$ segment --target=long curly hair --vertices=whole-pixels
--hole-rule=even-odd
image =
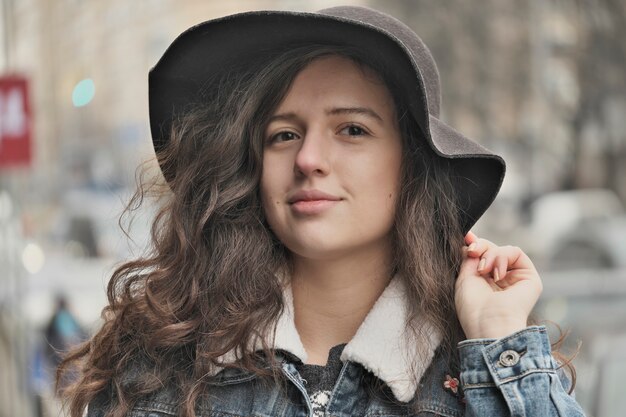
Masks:
[[[454,365],[456,344],[465,338],[454,309],[454,283],[462,258],[463,235],[448,161],[434,155],[413,118],[407,112],[407,99],[384,62],[374,62],[361,52],[340,46],[309,45],[290,49],[248,71],[216,80],[220,88],[206,92],[206,99],[188,108],[174,119],[168,145],[157,157],[166,179],[142,181],[128,207],[129,212],[141,204],[146,196],[157,193],[161,205],[151,228],[151,245],[146,255],[122,264],[115,270],[108,285],[108,306],[102,311],[103,325],[93,338],[69,353],[59,368],[57,378],[78,371],[79,379],[64,392],[71,417],[82,416],[87,405],[103,392],[110,396],[109,416],[122,416],[141,398],[172,384],[180,394],[180,415],[194,417],[196,403],[217,368],[225,366],[218,360],[228,352],[235,353],[235,366],[276,380],[280,378],[271,351],[276,322],[283,309],[283,274],[289,268],[289,252],[271,232],[264,217],[259,192],[263,152],[263,136],[267,122],[299,71],[316,58],[331,54],[343,55],[379,74],[393,95],[403,138],[402,180],[393,232],[395,254],[393,268],[405,285],[410,308],[407,329],[422,332],[418,322],[427,321],[444,336],[440,347]],[[261,344],[261,353],[249,348]]]

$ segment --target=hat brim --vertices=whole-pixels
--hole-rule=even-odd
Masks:
[[[327,14],[279,11],[265,11],[242,13],[208,21],[195,26],[182,33],[170,46],[149,74],[149,94],[150,124],[154,148],[157,153],[167,144],[173,119],[192,104],[210,100],[212,91],[216,87],[210,82],[220,79],[220,74],[249,70],[251,65],[262,65],[276,55],[294,46],[308,44],[346,45],[365,51],[374,59],[393,66],[398,85],[408,88],[409,111],[416,121],[430,145],[437,155],[451,160],[458,193],[463,231],[467,232],[494,200],[504,177],[505,165],[502,159],[454,130],[438,119],[438,114],[433,115],[432,99],[430,114],[426,88],[419,66],[418,60],[404,42],[385,29],[389,22],[375,19],[383,15],[370,9],[353,8],[373,19],[370,23],[365,18],[354,19]],[[407,31],[403,24],[401,30]]]
[[[433,150],[442,157],[449,159],[452,167],[453,175],[452,181],[457,193],[458,202],[460,213],[462,230],[466,234],[494,201],[503,182],[506,168],[504,160],[499,156],[492,153],[480,145],[464,136],[448,125],[431,115],[429,121],[430,136],[433,143]]]

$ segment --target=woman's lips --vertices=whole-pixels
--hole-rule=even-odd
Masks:
[[[317,190],[301,190],[294,193],[288,200],[288,202],[291,208],[296,214],[305,215],[312,215],[321,213],[336,205],[342,198]]]
[[[339,200],[301,200],[290,204],[291,208],[296,214],[305,215],[310,215],[319,214],[323,212],[337,204]]]

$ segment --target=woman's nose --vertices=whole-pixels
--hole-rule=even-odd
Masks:
[[[329,161],[329,146],[327,139],[321,134],[309,130],[304,138],[296,155],[294,167],[296,174],[306,176],[320,175],[322,176],[328,174],[330,168]]]

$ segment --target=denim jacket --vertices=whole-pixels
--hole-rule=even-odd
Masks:
[[[441,337],[425,323],[418,336],[409,336],[404,332],[406,301],[401,281],[395,278],[385,290],[341,355],[343,366],[327,405],[327,416],[395,416],[496,417],[500,416],[569,417],[585,416],[582,409],[567,392],[569,382],[557,368],[556,362],[552,356],[546,330],[543,326],[533,326],[501,339],[467,339],[458,345],[461,362],[460,376],[452,374],[438,348]],[[299,361],[306,363],[306,353],[295,328],[291,295],[289,291],[285,293],[285,310],[278,323],[275,336],[274,351],[288,383],[283,387],[270,384],[251,373],[235,368],[225,368],[215,373],[208,389],[197,405],[197,416],[225,417],[248,416],[312,416],[312,406],[306,391],[305,381],[299,375],[295,365]],[[129,415],[139,417],[162,417],[179,415],[174,387],[166,387],[134,405]],[[89,405],[88,417],[104,417],[110,399],[101,395]],[[372,390],[372,382],[382,382],[382,389]]]

